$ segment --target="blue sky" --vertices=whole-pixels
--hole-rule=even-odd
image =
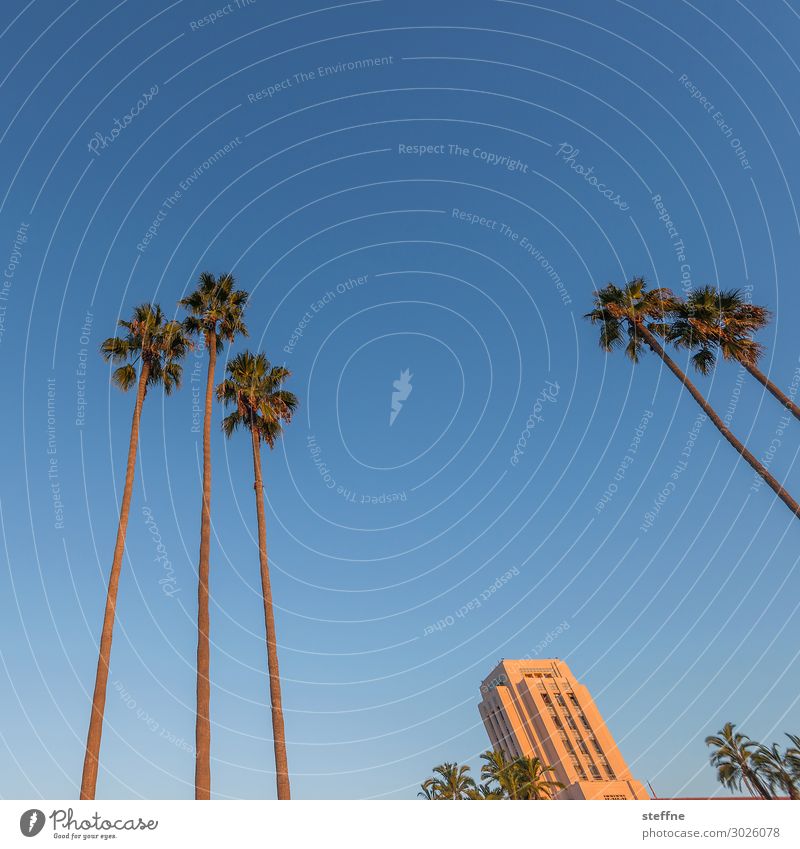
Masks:
[[[133,399],[112,388],[96,348],[135,303],[157,299],[170,314],[202,270],[232,271],[251,296],[248,343],[290,367],[301,407],[284,440],[265,460],[268,529],[294,796],[302,798],[410,798],[435,763],[470,761],[489,745],[477,713],[480,681],[501,657],[558,656],[588,685],[635,775],[663,795],[707,795],[717,788],[702,739],[729,719],[765,743],[800,728],[798,701],[798,523],[721,438],[673,377],[650,356],[633,368],[621,355],[605,356],[584,316],[595,286],[643,274],[654,285],[743,287],[774,312],[762,368],[788,390],[800,364],[791,318],[798,313],[798,54],[800,10],[796,3],[632,2],[475,2],[233,3],[213,22],[214,7],[203,2],[7,3],[3,23],[1,254],[4,270],[0,356],[5,377],[0,488],[1,796],[62,798],[76,796]],[[180,394],[147,397],[113,652],[98,796],[188,798],[193,795],[194,671],[200,439],[192,417],[205,361],[189,357]],[[212,657],[213,791],[219,798],[270,798],[275,792],[248,440],[224,440],[216,409],[213,442]],[[750,447],[797,496],[800,430],[749,376],[724,363],[697,384]],[[412,388],[390,426],[393,385],[407,368]]]

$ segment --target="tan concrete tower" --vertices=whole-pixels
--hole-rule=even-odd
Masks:
[[[566,663],[553,659],[533,660],[502,660],[482,683],[479,710],[493,747],[501,750],[511,759],[521,756],[538,757],[542,763],[554,767],[553,777],[565,786],[555,799],[649,799],[640,781],[635,780],[586,688],[575,679]]]

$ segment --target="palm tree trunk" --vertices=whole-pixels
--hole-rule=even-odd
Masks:
[[[210,800],[210,668],[209,613],[210,531],[211,465],[211,451],[210,446],[214,380],[217,351],[216,333],[210,333],[205,337],[209,357],[204,418],[203,447],[203,487],[201,521],[201,533],[198,575],[198,610],[196,748],[195,800]]]
[[[109,667],[119,581],[121,570],[134,480],[141,414],[149,373],[149,366],[143,360],[141,369],[132,421],[125,480],[113,560],[109,579],[96,676],[79,799],[86,800],[95,798]]]
[[[746,765],[743,767],[743,773],[747,782],[751,787],[754,795],[764,799],[772,799],[773,797],[769,790],[764,785],[761,781],[756,771]]]
[[[784,406],[791,412],[794,417],[800,420],[800,408],[764,374],[754,365],[743,362],[740,364],[757,380]]]
[[[267,647],[267,654],[273,734],[276,768],[277,797],[279,800],[290,799],[290,791],[284,721],[283,717],[280,680],[274,613],[267,554],[262,473],[261,474],[260,441],[256,428],[251,428],[258,527],[258,535],[260,567]]]
[[[765,481],[792,512],[795,516],[800,517],[800,506],[784,488],[730,430],[710,405],[675,362],[669,357],[652,332],[643,325],[636,323],[635,332],[639,333],[654,353],[658,355],[670,370],[677,377],[725,438],[740,454],[745,460]]]

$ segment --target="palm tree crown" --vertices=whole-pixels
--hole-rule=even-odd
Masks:
[[[187,339],[183,325],[176,320],[166,321],[161,307],[156,304],[144,303],[135,307],[131,320],[119,320],[117,325],[128,330],[124,336],[107,338],[99,348],[106,361],[125,364],[118,367],[112,375],[113,382],[124,391],[128,391],[136,382],[136,363],[140,362],[147,370],[146,386],[162,384],[167,395],[180,386],[182,373],[181,360],[193,345]]]
[[[800,735],[786,734],[792,745],[786,748],[785,759],[790,773],[798,788],[800,788]]]
[[[712,766],[716,767],[718,780],[726,787],[741,789],[743,785],[755,796],[771,798],[761,774],[763,766],[758,759],[759,744],[740,732],[736,732],[734,723],[727,722],[717,734],[708,736],[705,741],[706,745],[712,748],[710,758]]]
[[[652,333],[662,336],[667,332],[666,317],[677,303],[670,289],[663,288],[648,290],[643,278],[636,278],[621,287],[610,284],[594,293],[595,307],[585,316],[593,324],[600,324],[600,335],[599,342],[602,349],[609,352],[624,345],[626,355],[634,362],[638,362],[645,339],[639,330],[644,326]]]
[[[693,365],[701,374],[708,374],[715,364],[715,350],[719,350],[725,360],[732,360],[744,364],[755,365],[763,352],[763,346],[751,338],[752,334],[764,327],[771,317],[767,308],[749,303],[738,290],[717,291],[714,287],[706,286],[690,292],[685,301],[676,300],[673,306],[670,326],[666,338],[678,347],[696,351],[692,358]]]
[[[434,777],[429,780],[434,799],[443,800],[460,800],[473,798],[477,788],[475,781],[470,775],[470,768],[467,764],[460,766],[456,763],[445,762],[433,769]]]
[[[798,776],[797,750],[790,747],[782,753],[778,744],[774,742],[770,747],[760,746],[753,759],[762,773],[772,793],[776,795],[785,794],[792,799],[800,799],[800,786],[798,786]]]
[[[249,294],[242,290],[234,289],[235,278],[229,273],[220,274],[218,278],[208,272],[202,272],[199,278],[198,286],[191,294],[180,300],[179,304],[190,313],[184,321],[184,327],[188,333],[205,337],[207,343],[213,338],[218,352],[222,350],[222,346],[225,340],[232,341],[236,335],[248,336],[248,332],[243,317]]]
[[[297,397],[291,392],[281,389],[282,384],[292,373],[283,366],[272,366],[263,353],[254,354],[246,351],[239,354],[228,363],[226,368],[228,376],[217,388],[217,398],[235,409],[223,419],[223,430],[229,437],[239,426],[254,430],[261,440],[273,448],[276,439],[281,435],[283,424],[289,422],[298,403]]]
[[[547,774],[553,771],[554,767],[544,765],[537,757],[521,757],[514,762],[513,768],[519,789],[516,798],[521,799],[534,800],[551,799],[557,791],[563,789],[563,783],[548,778]]]
[[[707,286],[690,292],[685,301],[676,300],[670,315],[671,321],[666,338],[678,347],[694,351],[692,362],[696,370],[707,375],[715,365],[717,349],[721,352],[723,359],[738,363],[800,421],[800,408],[794,401],[794,391],[788,395],[757,367],[764,350],[763,346],[752,338],[753,334],[768,324],[771,314],[765,307],[752,304],[737,290],[720,291]]]
[[[518,788],[517,773],[514,767],[514,762],[508,760],[501,749],[485,751],[480,757],[484,762],[481,766],[481,778],[484,782],[497,784],[507,798],[517,798]]]

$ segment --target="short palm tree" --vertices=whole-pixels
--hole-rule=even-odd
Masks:
[[[715,361],[714,351],[719,350],[725,360],[738,362],[799,420],[800,408],[758,368],[758,363],[764,348],[751,337],[770,321],[770,314],[766,307],[750,304],[738,290],[719,291],[712,287],[706,286],[690,292],[685,301],[676,300],[672,312],[672,319],[666,338],[680,347],[695,350],[692,362],[700,373],[706,374],[713,368]]]
[[[123,364],[114,369],[112,382],[124,392],[137,387],[128,451],[126,473],[113,558],[109,579],[96,676],[80,792],[80,799],[95,799],[106,694],[117,597],[133,488],[142,407],[148,388],[160,384],[167,395],[180,386],[182,371],[181,360],[191,346],[179,322],[166,320],[159,305],[146,303],[136,307],[130,320],[119,320],[118,325],[127,331],[123,336],[108,338],[102,344],[100,350],[106,361]]]
[[[501,800],[507,798],[503,789],[497,785],[489,783],[477,784],[476,790],[472,794],[470,798],[477,800]]]
[[[248,336],[243,318],[248,296],[247,292],[235,289],[235,280],[231,274],[223,274],[216,278],[208,272],[202,272],[196,290],[178,302],[190,313],[184,321],[185,332],[201,338],[208,353],[208,365],[205,400],[203,439],[203,479],[200,544],[198,571],[198,627],[195,799],[210,799],[210,674],[209,611],[211,464],[211,425],[216,359],[225,341],[232,342],[237,335]]]
[[[743,785],[753,796],[767,799],[773,798],[769,788],[769,780],[765,774],[763,762],[758,760],[759,744],[745,735],[735,731],[735,725],[728,721],[717,734],[706,737],[705,744],[712,749],[710,757],[711,763],[717,770],[717,777],[720,783],[729,788],[742,790]]]
[[[496,783],[503,793],[504,797],[511,799],[518,798],[519,785],[517,779],[518,775],[514,768],[514,762],[508,760],[501,749],[485,751],[480,757],[484,762],[481,767],[481,779],[488,783]]]
[[[669,331],[668,318],[678,302],[668,289],[648,290],[643,278],[637,278],[622,287],[611,284],[595,292],[593,310],[585,316],[593,323],[600,325],[600,347],[608,352],[624,345],[627,356],[637,364],[645,345],[664,362],[726,439],[764,480],[795,515],[800,517],[800,506],[782,486],[732,432],[685,374],[666,352],[658,340],[659,336],[666,337]]]
[[[431,794],[427,798],[439,800],[459,800],[472,799],[477,787],[475,782],[470,775],[470,768],[467,764],[460,766],[456,763],[446,762],[433,768],[434,775],[422,784],[423,791]]]
[[[555,793],[563,788],[563,784],[548,777],[548,773],[554,772],[554,767],[544,765],[537,757],[527,757],[523,756],[514,761],[512,767],[516,784],[518,788],[517,794],[512,798],[530,800],[539,800],[552,799]]]
[[[270,364],[264,354],[245,351],[232,359],[227,365],[227,377],[217,388],[217,397],[226,405],[234,408],[223,420],[223,430],[229,438],[239,427],[249,431],[252,444],[260,566],[267,648],[267,654],[278,799],[290,799],[290,789],[273,605],[267,553],[260,447],[262,441],[272,448],[282,432],[283,425],[290,421],[298,402],[294,394],[281,388],[291,373],[288,369]]]

